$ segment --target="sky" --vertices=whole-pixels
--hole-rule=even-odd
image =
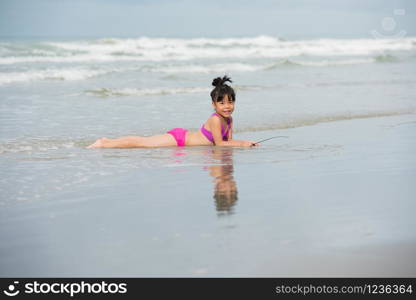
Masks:
[[[412,0],[289,0],[285,1],[275,0],[212,0],[208,1],[196,0],[27,0],[0,0],[0,38],[56,37],[60,38],[83,37],[176,37],[180,38],[201,37],[236,37],[268,35],[289,39],[306,38],[362,38],[371,37],[370,31],[376,30],[387,37],[404,30],[408,36],[416,36],[416,1]],[[397,14],[397,9],[403,13]]]

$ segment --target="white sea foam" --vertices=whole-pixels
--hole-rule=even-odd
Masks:
[[[0,85],[2,85],[19,82],[23,82],[43,80],[81,80],[108,73],[108,71],[102,70],[94,70],[73,68],[71,69],[51,69],[32,71],[20,72],[16,72],[0,73]]]
[[[202,93],[206,93],[211,90],[207,88],[197,87],[185,87],[181,88],[103,88],[84,91],[88,94],[104,97],[119,96],[146,96],[159,95],[182,94]]]
[[[259,65],[239,63],[230,63],[228,64],[198,64],[176,65],[161,65],[150,68],[143,68],[142,71],[158,72],[165,73],[173,74],[180,73],[213,73],[242,72],[248,72],[257,71],[265,69],[268,65]]]
[[[184,94],[204,93],[208,93],[213,89],[204,87],[184,87],[174,88],[156,87],[154,88],[103,88],[88,90],[84,91],[84,93],[91,95],[103,97],[131,96],[144,96],[161,95]],[[234,85],[234,90],[257,90],[267,88],[272,88],[274,87],[269,87],[250,85]]]
[[[0,86],[6,84],[44,80],[81,80],[116,72],[151,72],[171,74],[190,73],[212,74],[238,72],[246,72],[267,71],[282,67],[295,66],[321,67],[330,66],[337,66],[359,64],[367,64],[377,62],[394,62],[396,59],[392,56],[378,56],[373,58],[360,59],[322,60],[309,61],[296,59],[286,59],[280,60],[271,64],[257,64],[239,63],[217,64],[169,64],[171,65],[159,64],[122,68],[107,66],[101,69],[89,69],[84,67],[72,68],[52,68],[41,70],[34,70],[14,72],[6,72],[0,73]]]
[[[366,64],[375,62],[376,60],[372,58],[368,58],[370,59],[357,59],[337,60],[333,60],[313,61],[295,61],[294,63],[299,65],[308,66],[314,66],[318,67],[329,66],[352,65],[357,64]]]
[[[46,42],[39,44],[29,44],[16,48],[7,43],[0,43],[0,64],[8,64],[42,62],[53,62],[58,63],[78,62],[135,61],[159,61],[205,59],[226,59],[285,58],[301,56],[337,57],[342,56],[372,56],[383,55],[388,52],[407,51],[416,51],[416,37],[381,39],[325,39],[286,41],[276,37],[266,36],[259,36],[251,38],[231,38],[217,39],[199,38],[189,39],[155,38],[142,37],[135,39],[103,39],[90,41]]]
[[[211,73],[215,74],[220,73],[243,72],[248,72],[265,71],[288,66],[309,66],[316,67],[337,66],[361,64],[366,64],[378,62],[393,62],[398,60],[391,55],[389,56],[378,56],[370,58],[354,59],[335,59],[327,60],[329,59],[311,61],[295,59],[283,59],[271,64],[270,63],[264,64],[235,63],[221,64],[193,64],[171,65],[161,65],[147,66],[140,69],[140,71],[147,72],[158,72],[171,74],[186,73]]]

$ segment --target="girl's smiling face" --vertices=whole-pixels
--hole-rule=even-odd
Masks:
[[[215,102],[212,103],[212,104],[214,108],[217,113],[225,118],[229,118],[233,112],[234,110],[234,101],[233,101],[229,98],[227,94],[225,94],[222,100]]]

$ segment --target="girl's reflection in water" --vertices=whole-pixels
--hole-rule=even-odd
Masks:
[[[213,177],[215,206],[219,216],[232,215],[234,207],[238,198],[237,186],[233,176],[233,153],[234,149],[231,147],[217,147],[201,148],[199,149],[195,149],[191,152],[193,157],[197,157],[198,161],[205,160],[206,165],[203,170],[208,170],[210,175]],[[184,149],[177,149],[176,147],[172,154],[175,163],[181,164],[189,159],[189,152]],[[183,171],[179,169],[178,172]]]
[[[214,196],[216,208],[219,216],[232,214],[235,205],[238,198],[237,186],[233,176],[233,148],[223,148],[215,147],[210,149],[213,165],[208,167],[209,173],[214,179]]]

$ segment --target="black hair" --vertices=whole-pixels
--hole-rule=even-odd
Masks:
[[[235,102],[235,93],[233,89],[233,88],[226,84],[227,81],[231,83],[232,82],[230,78],[226,76],[222,77],[224,78],[219,77],[215,78],[212,83],[212,85],[216,87],[212,90],[210,94],[213,102],[217,102],[222,101],[225,95],[228,95],[228,99],[229,99],[233,102]]]

